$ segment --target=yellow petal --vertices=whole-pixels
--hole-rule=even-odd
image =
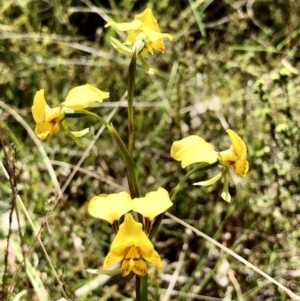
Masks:
[[[57,123],[60,118],[61,118],[60,107],[57,107],[53,108],[48,108],[46,112],[46,115],[45,122],[48,122]]]
[[[135,20],[139,20],[140,21],[145,25],[149,27],[151,29],[157,32],[160,32],[160,29],[156,19],[154,17],[151,9],[147,8],[145,11],[135,16]]]
[[[59,130],[59,125],[56,123],[52,123],[42,122],[44,123],[40,123],[36,124],[35,131],[36,134],[39,139],[44,140],[48,137],[55,133],[57,133]]]
[[[44,97],[44,89],[40,89],[35,95],[33,104],[32,109],[32,114],[35,122],[37,123],[41,123],[45,121],[46,115],[46,110],[49,109],[49,106],[48,106]]]
[[[89,202],[88,207],[88,211],[90,215],[103,219],[111,223],[111,224],[133,208],[133,203],[129,193],[124,191],[119,193],[112,194],[106,195],[108,194],[101,194],[92,198]]]
[[[221,163],[225,164],[223,165],[231,166],[234,171],[237,175],[242,176],[244,177],[247,173],[249,168],[249,164],[247,160],[246,161],[247,155],[247,149],[246,145],[242,139],[232,130],[228,128],[227,132],[229,135],[232,143],[231,147],[227,150],[220,152],[221,159]]]
[[[147,266],[144,260],[140,259],[136,259],[138,260],[124,260],[121,267],[122,275],[123,277],[127,276],[130,272],[131,271],[133,271],[135,274],[143,276],[144,275],[147,273]]]
[[[122,254],[117,254],[113,252],[109,252],[107,256],[105,258],[103,265],[103,269],[105,270],[110,266],[116,263],[121,261],[122,259],[123,261],[124,256],[123,252]]]
[[[141,247],[143,258],[157,267],[160,268],[162,267],[162,264],[161,259],[158,253],[154,250],[150,252],[143,251]]]
[[[163,53],[165,52],[165,45],[163,41],[162,40],[158,40],[158,41],[152,43],[147,44],[147,49],[153,56],[154,52],[153,49],[159,51]]]
[[[228,149],[220,152],[220,155],[222,162],[229,164],[228,162],[234,162],[239,159],[235,154],[233,151],[232,147],[231,147]]]
[[[195,135],[190,136],[174,142],[171,148],[171,155],[175,160],[180,161],[183,168],[194,163],[198,163],[202,162],[211,163],[216,162],[218,158],[218,153],[214,149],[212,145],[200,137]]]
[[[245,160],[247,157],[247,150],[246,146],[244,142],[233,130],[229,129],[226,131],[230,137],[232,144],[232,151],[234,152],[235,156],[239,158],[241,160]]]
[[[142,29],[142,30],[146,35],[151,42],[155,42],[164,39],[162,38],[167,38],[172,41],[173,39],[172,35],[165,33],[161,33],[158,31],[156,31],[147,26],[143,26]]]
[[[85,85],[79,86],[74,88],[70,90],[67,96],[65,101],[61,104],[67,107],[71,108],[75,110],[81,110],[86,108],[92,105],[96,102],[102,102],[102,100],[109,97],[109,93],[108,92],[104,92],[92,86],[92,85],[87,84]]]
[[[125,22],[119,23],[112,21],[108,22],[105,26],[106,28],[110,26],[111,26],[115,29],[116,29],[120,31],[128,31],[132,30],[136,31],[137,30],[142,26],[142,22],[137,20],[135,20],[131,22]]]
[[[160,187],[157,191],[148,192],[145,197],[137,198],[133,199],[133,210],[152,220],[158,215],[164,212],[174,204],[171,201],[168,193],[165,189]]]
[[[131,267],[132,267],[131,269],[135,274],[143,276],[144,275],[147,273],[147,266],[144,260],[142,259],[141,259],[134,261],[130,261]],[[122,272],[123,274],[123,271]]]
[[[158,51],[160,51],[164,53],[165,49],[165,47],[164,43],[162,39],[165,38],[169,38],[171,41],[173,38],[171,35],[154,31],[149,28],[150,27],[144,26],[143,25],[142,30],[146,35],[150,42],[148,43],[147,44],[148,50],[152,55],[153,53],[153,52],[152,48]]]
[[[33,118],[37,124],[45,122],[46,123],[55,123],[54,120],[60,118],[60,109],[59,107],[53,108],[53,109],[48,106],[44,97],[44,89],[40,89],[35,95],[33,104],[32,109]]]
[[[236,174],[240,176],[245,177],[249,169],[249,164],[247,160],[238,160],[230,165],[233,169]]]
[[[160,258],[158,254],[154,249],[153,245],[147,236],[142,229],[142,224],[135,221],[131,214],[126,214],[125,217],[124,222],[120,225],[119,230],[113,241],[111,245],[110,251],[105,259],[103,269],[105,269],[112,264],[121,261],[123,258],[122,269],[122,274],[127,275],[131,271],[135,272],[136,274],[143,275],[147,270],[146,264],[144,264],[142,258],[147,260],[156,266],[161,267],[162,265]]]
[[[147,236],[142,229],[142,224],[135,221],[131,214],[126,214],[125,217],[124,222],[120,225],[119,230],[111,246],[111,251],[118,253],[122,252],[126,248],[132,245],[139,246],[143,246],[144,250],[150,251],[154,249],[153,245]]]

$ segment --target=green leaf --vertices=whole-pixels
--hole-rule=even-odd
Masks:
[[[192,184],[198,186],[209,186],[215,183],[221,179],[224,175],[224,173],[222,172],[218,174],[214,177],[206,181],[203,181]]]
[[[110,40],[111,38],[111,44],[118,52],[128,55],[132,56],[130,55],[132,55],[132,51],[131,49],[127,47],[119,41],[118,40],[111,37]]]
[[[72,135],[76,137],[77,139],[77,137],[81,137],[85,135],[89,132],[89,128],[86,128],[80,131],[71,131]]]

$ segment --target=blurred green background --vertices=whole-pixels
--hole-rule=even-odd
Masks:
[[[65,0],[36,1],[32,0],[0,0],[0,112],[2,145],[0,157],[6,167],[3,145],[8,152],[12,142],[17,148],[18,191],[36,227],[39,228],[53,201],[56,194],[41,148],[45,149],[61,188],[70,181],[47,224],[42,229],[41,238],[70,300],[133,300],[134,286],[118,278],[101,285],[103,278],[86,273],[86,269],[100,269],[114,234],[109,225],[88,215],[86,202],[96,194],[116,192],[126,188],[126,173],[124,165],[110,136],[105,130],[94,144],[93,139],[102,125],[87,118],[71,123],[70,127],[76,130],[91,126],[91,131],[82,141],[91,146],[88,152],[78,146],[62,131],[39,144],[32,139],[26,126],[34,129],[31,107],[36,90],[44,88],[47,102],[51,107],[58,106],[72,87],[88,83],[110,93],[110,99],[90,110],[105,118],[109,117],[121,136],[126,140],[127,126],[126,107],[127,71],[130,59],[116,52],[110,45],[110,36],[124,41],[125,35],[103,27],[111,19],[120,22],[130,21],[147,7],[152,9],[162,31],[173,35],[173,42],[166,40],[166,53],[147,54],[147,61],[163,72],[160,76],[149,76],[138,66],[135,99],[136,137],[135,161],[142,193],[164,186],[169,192],[185,173],[178,162],[171,159],[169,153],[172,142],[191,134],[197,134],[209,141],[220,151],[230,147],[230,141],[225,131],[230,126],[247,142],[251,170],[245,179],[233,175],[230,180],[231,203],[227,204],[220,198],[222,183],[203,188],[192,186],[193,182],[211,177],[215,171],[190,179],[178,196],[170,212],[222,243],[270,275],[296,293],[300,295],[300,227],[300,197],[299,66],[300,2],[281,0],[268,1],[256,0],[113,1]],[[169,219],[165,219],[154,243],[164,262],[163,270],[150,270],[149,283],[149,300],[162,300],[181,256],[182,267],[170,300],[290,300],[288,295],[239,262]],[[7,270],[7,282],[15,287],[8,300],[13,300],[20,292],[22,300],[58,300],[64,296],[27,220],[21,212],[23,243],[19,238],[17,224],[13,230]],[[1,276],[4,271],[4,257],[11,199],[10,184],[1,170],[0,208]],[[28,267],[22,268],[13,279],[21,257],[20,243],[28,254]],[[87,294],[82,292],[89,281],[96,281],[97,287]],[[40,297],[35,286],[47,291],[48,296]],[[76,173],[71,173],[82,157],[84,159]]]

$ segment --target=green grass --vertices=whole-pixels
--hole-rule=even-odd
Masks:
[[[0,111],[2,146],[0,154],[4,167],[8,169],[3,150],[8,151],[12,142],[16,147],[18,192],[35,227],[39,230],[57,195],[54,186],[55,177],[50,173],[53,168],[60,190],[68,183],[54,210],[42,229],[40,236],[53,266],[52,270],[23,210],[19,206],[23,242],[20,241],[18,227],[12,231],[6,275],[8,284],[14,287],[13,292],[5,300],[18,300],[16,295],[24,293],[20,300],[57,300],[64,296],[55,274],[64,285],[64,291],[70,300],[131,300],[134,296],[134,283],[125,283],[121,277],[115,277],[106,285],[100,285],[85,296],[75,295],[78,290],[97,278],[84,270],[100,268],[114,234],[109,225],[88,215],[87,204],[90,198],[99,193],[113,193],[127,187],[125,167],[115,145],[106,130],[93,145],[93,138],[101,126],[98,122],[92,125],[91,133],[82,140],[91,148],[87,153],[62,132],[43,142],[34,139],[25,127],[34,128],[31,107],[35,92],[44,87],[49,106],[58,106],[72,87],[88,82],[111,94],[109,100],[91,110],[105,118],[117,107],[111,119],[122,138],[127,139],[127,121],[124,94],[127,88],[127,70],[130,59],[118,53],[110,46],[109,37],[125,38],[104,26],[109,17],[119,21],[129,21],[146,7],[151,7],[162,31],[174,35],[173,42],[166,41],[166,54],[147,55],[147,60],[162,72],[162,76],[149,76],[138,66],[135,97],[136,147],[134,154],[142,194],[163,185],[169,192],[186,172],[169,155],[172,142],[190,134],[199,134],[220,150],[228,148],[230,143],[225,131],[228,126],[237,131],[248,144],[250,171],[246,178],[230,178],[230,191],[233,199],[230,205],[221,200],[222,185],[218,184],[203,188],[191,186],[193,182],[203,180],[205,176],[191,178],[178,195],[170,212],[229,248],[300,296],[299,281],[300,254],[299,250],[300,146],[299,65],[299,22],[300,5],[296,2],[279,0],[273,3],[256,1],[247,9],[245,1],[142,1],[135,3],[128,1],[59,1],[0,1]],[[155,245],[164,262],[163,270],[150,270],[149,283],[149,300],[162,300],[178,263],[182,265],[171,300],[199,300],[207,298],[240,300],[290,300],[287,294],[243,264],[177,223],[166,217],[156,238]],[[0,209],[1,280],[3,275],[9,214],[12,202],[10,184],[1,168]],[[71,128],[84,128],[94,123],[89,117],[72,124]],[[21,244],[28,263],[17,271],[22,255]],[[217,279],[225,269],[225,287]],[[80,168],[71,178],[72,171],[83,156]],[[47,291],[48,297],[38,297],[43,289]]]

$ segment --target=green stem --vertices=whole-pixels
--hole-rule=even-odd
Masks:
[[[164,216],[165,212],[161,214],[156,217],[153,223],[153,225],[151,230],[149,234],[149,239],[152,240],[152,239],[156,233],[160,224],[161,223]]]
[[[218,165],[220,163],[217,161],[215,162],[210,164],[204,163],[202,163],[197,166],[191,170],[183,177],[182,177],[180,181],[176,186],[170,193],[171,199],[172,202],[178,192],[182,189],[183,185],[191,175],[197,171],[204,171],[214,167]]]
[[[132,158],[132,154],[134,145],[134,131],[135,133],[134,124],[134,110],[133,106],[134,90],[135,86],[136,66],[136,53],[134,50],[132,57],[129,67],[128,74],[128,152],[130,157]]]
[[[116,142],[120,150],[124,160],[127,167],[127,178],[131,196],[133,198],[131,199],[140,197],[140,195],[137,177],[133,162],[129,154],[123,141],[118,134],[112,125],[108,125],[108,129],[111,134]]]
[[[89,111],[83,110],[79,110],[75,112],[78,113],[94,117],[95,118],[105,125],[111,135],[116,143],[120,151],[124,161],[127,168],[127,176],[130,193],[132,198],[140,197],[139,188],[136,174],[135,170],[134,165],[127,149],[123,141],[114,128],[113,125],[107,123],[105,119],[104,119],[98,115]],[[68,117],[67,114],[66,117]]]
[[[136,288],[135,286],[136,294],[136,301],[141,301],[141,280],[139,276],[137,275],[135,275],[136,281]]]
[[[141,276],[140,279],[140,289],[141,297],[141,301],[148,301],[148,275],[146,274],[145,276]]]

